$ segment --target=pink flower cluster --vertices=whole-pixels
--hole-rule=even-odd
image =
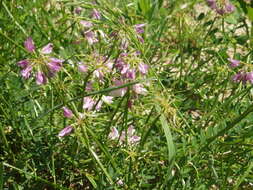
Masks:
[[[101,109],[103,103],[110,104],[113,102],[113,97],[109,96],[107,96],[103,95],[101,99],[102,100],[97,101],[99,102],[94,101],[96,100],[90,97],[84,97],[83,100],[83,109],[89,111],[93,110],[94,108],[97,112],[98,111]]]
[[[253,72],[245,72],[241,71],[239,72],[232,77],[232,80],[235,82],[243,82],[241,83],[246,84],[247,81],[251,83],[252,85],[253,83]]]
[[[86,86],[86,90],[88,91],[92,90],[92,84],[96,81],[102,84],[107,75],[110,76],[118,76],[113,78],[112,79],[112,86],[115,87],[123,85],[129,81],[134,80],[138,78],[143,78],[147,74],[149,69],[148,65],[140,61],[139,63],[129,64],[131,61],[131,59],[136,59],[136,54],[132,55],[127,53],[122,53],[117,59],[111,60],[106,57],[102,57],[96,54],[92,57],[93,63],[85,64],[81,62],[78,63],[78,70],[85,74],[92,72],[93,79],[88,82]],[[142,84],[136,84],[131,88],[136,94],[145,95],[147,91]],[[120,97],[124,96],[127,91],[127,87],[121,88],[110,92],[110,96],[116,97]]]
[[[21,76],[25,79],[26,79],[30,78],[33,68],[37,68],[37,71],[35,76],[36,78],[36,83],[39,85],[46,84],[49,78],[53,77],[61,68],[64,61],[60,59],[52,57],[50,57],[46,56],[51,53],[52,53],[53,48],[53,44],[49,43],[40,50],[40,55],[38,58],[34,59],[25,59],[18,62],[17,65],[22,68],[21,72]],[[26,50],[30,53],[34,53],[36,49],[33,41],[31,37],[28,37],[24,43],[24,46]]]
[[[224,1],[223,3],[219,3],[215,0],[206,0],[207,3],[210,8],[214,10],[219,14],[221,15],[228,14],[234,12],[235,8],[235,6],[228,0]],[[221,4],[221,6],[218,5]]]
[[[58,137],[63,137],[68,135],[71,134],[72,130],[73,132],[73,127],[70,125],[67,126],[59,132]],[[73,117],[73,113],[69,108],[65,107],[61,108],[63,109],[63,114],[66,118],[70,118],[69,119]]]
[[[252,84],[253,84],[253,72],[251,72],[239,71],[238,73],[232,76],[232,81],[237,82],[235,83],[243,82],[241,83],[246,84],[248,82]],[[229,63],[230,61],[230,66],[231,68],[235,68],[240,66],[240,61],[235,59],[229,58],[228,59]]]
[[[112,128],[110,134],[109,132],[108,138],[112,140],[119,140],[120,144],[122,144],[126,141],[132,145],[136,144],[137,143],[141,140],[141,137],[140,137],[136,135],[134,135],[135,131],[134,127],[131,124],[127,130],[127,136],[124,130],[121,134],[121,136],[118,131],[115,127]]]
[[[113,97],[103,95],[101,99],[97,103],[94,98],[88,97],[84,97],[83,102],[83,110],[90,111],[94,110],[99,111],[101,108],[103,102],[107,104],[111,104],[113,101]],[[58,137],[63,137],[69,135],[73,130],[73,125],[67,125],[66,127],[59,132]],[[64,106],[63,109],[62,107],[64,117],[68,118],[69,119],[73,118],[74,114],[73,113],[69,108]],[[83,118],[83,114],[80,114],[79,120]]]
[[[84,31],[83,34],[86,39],[87,40],[89,45],[93,45],[93,44],[98,42],[98,37],[97,39],[96,31],[92,30],[93,24],[92,22],[84,20],[81,20],[80,23],[83,27],[84,29],[88,29]],[[93,19],[100,20],[101,18],[101,14],[98,10],[94,9],[93,10],[91,14],[91,18]]]

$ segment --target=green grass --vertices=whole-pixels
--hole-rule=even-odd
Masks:
[[[242,0],[230,0],[237,7],[233,13],[221,16],[209,8],[204,0],[171,0],[167,1],[161,0],[101,0],[93,1],[69,0],[47,1],[42,0],[30,1],[9,1],[3,0],[0,4],[0,131],[0,190],[69,189],[96,189],[100,190],[111,189],[155,190],[176,189],[253,189],[253,130],[252,83],[233,82],[232,77],[240,71],[251,72],[253,67],[252,34],[252,5],[246,3]],[[49,56],[64,60],[61,70],[44,85],[36,85],[35,72],[40,70],[47,74],[48,69],[44,62],[48,58],[39,51],[49,43],[53,43],[53,51]],[[123,72],[116,70],[121,59],[136,71],[136,78],[125,80],[123,84],[115,86],[115,79],[122,79]],[[17,62],[26,59],[32,60],[36,65],[30,78],[26,80],[22,78]],[[113,98],[113,103],[103,103],[101,110],[93,111],[99,104],[103,97],[125,88],[125,95]],[[28,36],[33,38],[36,48],[35,53],[29,53],[23,45]],[[83,110],[83,97],[91,97],[95,101],[92,110]],[[85,34],[88,30],[95,32],[98,42],[90,45]],[[57,136],[68,124],[75,128],[71,134],[62,138]],[[147,75],[141,75],[137,68],[140,63],[148,64],[149,68]],[[70,118],[63,117],[62,108],[65,106],[72,110],[74,116]],[[228,57],[240,60],[240,66],[235,68],[229,66]],[[78,62],[83,62],[88,68],[87,73],[81,73],[78,69]],[[143,34],[137,34],[134,25],[145,23]],[[136,84],[141,84],[147,92],[139,95],[135,90]],[[101,13],[101,20],[90,17],[94,8]],[[118,136],[113,140],[108,137],[114,126],[118,131]],[[89,21],[94,25],[86,28],[80,24],[81,20]],[[94,76],[98,68],[104,75],[102,81]],[[110,61],[114,67],[108,72],[105,65]],[[140,136],[140,141],[132,144],[130,139]],[[76,7],[83,7],[80,14],[75,13]],[[93,90],[85,90],[93,80]],[[130,126],[134,126],[135,131],[129,132]],[[128,53],[125,57],[121,53]]]

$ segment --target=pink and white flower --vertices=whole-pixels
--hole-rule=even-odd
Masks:
[[[88,97],[84,97],[83,100],[83,109],[87,109],[88,111],[92,110],[93,106],[94,106],[95,102],[92,98]]]
[[[59,132],[58,137],[63,137],[68,135],[73,131],[73,127],[69,125],[70,126],[65,127],[64,129]]]

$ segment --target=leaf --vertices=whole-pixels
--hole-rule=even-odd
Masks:
[[[85,173],[85,175],[88,179],[94,188],[97,189],[97,185],[94,179],[93,180],[93,176],[87,173]]]
[[[175,146],[173,142],[172,134],[171,133],[170,128],[166,119],[166,118],[163,113],[160,112],[162,111],[161,107],[157,105],[156,107],[156,111],[157,109],[158,113],[162,113],[161,114],[160,119],[161,124],[164,131],[167,142],[168,149],[169,155],[169,161],[172,167],[172,164],[174,160],[176,153]]]
[[[247,14],[250,20],[253,21],[253,8],[252,7],[248,7],[247,10],[248,10],[248,14]]]

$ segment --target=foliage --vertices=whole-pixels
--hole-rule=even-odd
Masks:
[[[145,0],[125,1],[110,0],[84,1],[59,0],[9,1],[2,0],[0,12],[0,80],[0,160],[0,189],[49,189],[200,189],[253,189],[252,118],[253,114],[252,95],[253,74],[252,63],[253,54],[252,49],[252,2],[240,0],[231,2],[234,7],[227,8],[228,1]],[[215,1],[218,7],[213,7]]]

